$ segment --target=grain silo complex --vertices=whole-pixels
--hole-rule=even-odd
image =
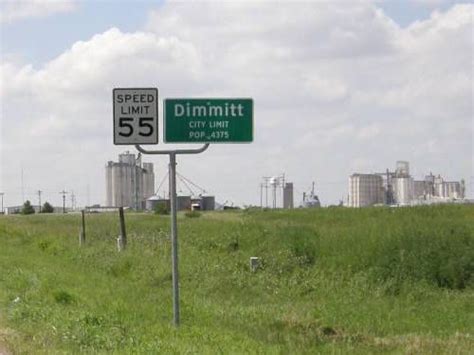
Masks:
[[[387,169],[385,173],[361,174],[354,174],[349,177],[349,192],[347,204],[350,207],[361,207],[382,204],[401,206],[436,203],[456,202],[465,199],[465,183],[463,180],[459,181],[446,181],[439,175],[436,176],[431,173],[422,180],[414,180],[410,174],[409,163],[405,161],[397,161],[395,171],[391,172]]]
[[[178,211],[194,210],[209,211],[215,210],[216,203],[215,200],[215,196],[208,194],[205,189],[202,188],[189,179],[177,172],[176,171],[177,183],[176,207]],[[150,211],[155,210],[159,204],[160,205],[169,210],[170,208],[169,190],[165,190],[164,186],[166,186],[165,181],[169,181],[169,170],[163,177],[156,190],[155,194],[154,194],[146,200],[146,209]]]
[[[128,152],[119,155],[119,162],[109,161],[105,167],[106,173],[106,205],[109,207],[129,207],[138,210],[145,208],[145,200],[154,195],[154,183],[155,179],[152,163],[141,163],[141,159],[140,154],[138,157]]]

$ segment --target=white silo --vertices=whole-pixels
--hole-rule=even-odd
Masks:
[[[392,182],[394,191],[394,195],[396,203],[400,205],[406,205],[410,204],[413,199],[414,191],[414,185],[413,178],[409,177],[397,177],[392,179]]]
[[[444,180],[439,174],[434,180],[434,184],[435,196],[442,198],[445,198],[447,194],[446,195],[446,190]]]

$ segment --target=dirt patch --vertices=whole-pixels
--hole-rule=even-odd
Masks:
[[[10,353],[2,343],[0,343],[0,355],[10,355]]]
[[[0,329],[0,355],[11,355],[11,353],[12,352],[8,351],[6,344],[5,346],[6,340],[6,338],[12,333],[6,329]]]

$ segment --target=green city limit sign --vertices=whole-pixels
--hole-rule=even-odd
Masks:
[[[164,130],[166,143],[245,143],[253,141],[253,100],[249,98],[238,99],[224,98],[201,98],[197,99],[191,98],[183,98],[179,99],[164,99]]]

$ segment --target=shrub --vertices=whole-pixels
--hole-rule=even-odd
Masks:
[[[41,213],[52,213],[54,212],[54,208],[53,207],[49,202],[45,202],[43,206],[42,207]]]
[[[36,212],[28,199],[23,205],[22,209],[21,210],[21,214],[26,215],[33,214]]]
[[[463,289],[473,282],[474,268],[474,239],[470,231],[462,225],[454,225],[450,226],[440,226],[436,228],[414,229],[413,226],[402,229],[398,234],[384,237],[384,241],[380,243],[370,259],[371,274],[378,281],[395,283],[398,288],[404,281],[417,281],[424,280],[439,287],[454,289]]]
[[[53,296],[56,302],[62,304],[69,304],[73,302],[74,301],[74,297],[69,293],[66,291],[61,290],[54,293]]]
[[[168,207],[167,204],[162,202],[155,205],[154,209],[154,213],[157,214],[162,215],[166,215],[170,212]]]
[[[197,218],[201,216],[201,213],[197,211],[187,211],[185,214],[186,217],[191,218]]]
[[[282,228],[280,231],[281,235],[285,240],[289,248],[290,253],[298,266],[310,266],[316,264],[317,244],[319,241],[319,236],[313,229],[306,227],[292,226],[290,227]]]

